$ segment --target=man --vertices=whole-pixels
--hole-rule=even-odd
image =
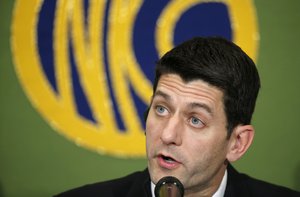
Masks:
[[[251,144],[254,136],[254,129],[251,125],[251,119],[260,86],[260,79],[255,64],[238,46],[222,38],[204,38],[198,37],[181,44],[164,55],[157,63],[156,72],[151,103],[146,115],[146,143],[148,163],[148,168],[143,172],[137,172],[126,177],[115,180],[84,186],[61,194],[60,196],[154,196],[154,186],[163,176],[174,176],[183,183],[185,196],[212,196],[217,197],[226,196],[300,196],[298,192],[251,178],[246,175],[238,173],[230,164],[242,157]]]

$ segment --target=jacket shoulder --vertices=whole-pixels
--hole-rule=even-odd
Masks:
[[[275,196],[282,197],[280,196],[293,197],[300,197],[300,193],[296,191],[290,189],[286,187],[281,186],[270,183],[260,180],[244,175],[246,177],[245,180],[248,186],[249,190],[252,194],[252,196],[272,196],[277,197]]]
[[[268,196],[277,197],[285,196],[286,197],[300,197],[300,193],[298,192],[282,186],[277,185],[260,180],[251,177],[245,174],[240,173],[236,171],[233,167],[229,165],[227,169],[228,171],[228,179],[226,191],[228,195],[224,195],[227,196],[237,196],[258,197]]]
[[[145,196],[146,190],[145,186],[146,187],[149,185],[150,188],[150,180],[149,175],[147,170],[146,170],[142,172],[135,172],[124,177],[107,181],[90,184],[86,185],[73,189],[70,190],[57,195],[57,197],[78,197],[91,196],[89,197],[98,196],[112,197],[119,196],[131,196],[132,194],[136,195],[137,194],[141,196]]]

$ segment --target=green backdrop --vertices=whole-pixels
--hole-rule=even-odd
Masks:
[[[13,1],[1,0],[0,7],[0,121],[0,196],[10,197],[19,196],[49,196],[67,189],[89,183],[119,177],[136,170],[143,170],[146,165],[146,159],[120,159],[101,155],[79,147],[72,142],[64,138],[54,131],[49,126],[32,106],[23,91],[15,74],[10,47],[10,29]],[[300,95],[300,11],[300,0],[255,0],[257,10],[260,35],[260,44],[258,66],[262,82],[262,88],[259,97],[253,123],[256,128],[256,134],[254,143],[244,158],[234,164],[239,170],[258,178],[295,189],[300,190]]]

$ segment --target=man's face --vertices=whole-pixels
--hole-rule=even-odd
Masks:
[[[148,165],[149,170],[152,181],[156,184],[161,177],[168,176],[175,176],[182,182],[187,193],[199,192],[197,190],[209,192],[212,187],[217,187],[222,179],[226,166],[226,155],[229,148],[229,140],[227,140],[226,119],[223,104],[223,94],[221,90],[201,80],[196,80],[186,83],[177,75],[172,74],[162,75],[158,83],[156,91],[153,96],[151,105],[146,124],[146,134]]]

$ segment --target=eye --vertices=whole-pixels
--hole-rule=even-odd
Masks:
[[[155,107],[155,110],[157,114],[162,116],[167,115],[168,111],[165,107],[159,105]]]
[[[191,117],[190,122],[191,123],[193,127],[201,128],[205,126],[203,122],[198,118],[194,117]]]

